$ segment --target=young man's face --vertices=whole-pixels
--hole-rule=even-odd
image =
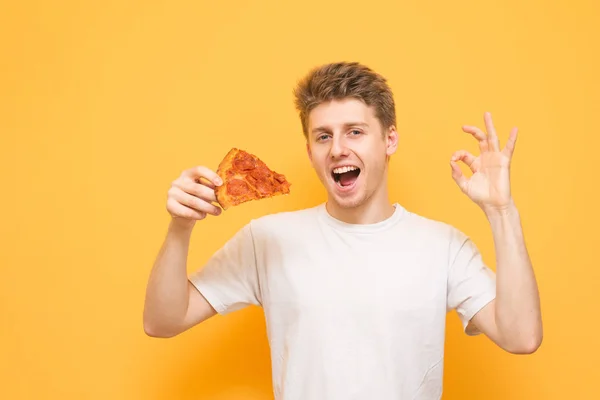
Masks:
[[[308,124],[307,150],[312,164],[319,178],[328,192],[329,200],[344,208],[358,207],[379,193],[386,196],[385,183],[385,173],[387,165],[387,157],[393,154],[397,147],[397,134],[394,127],[384,130],[375,115],[374,109],[357,99],[343,99],[321,104],[310,112]]]

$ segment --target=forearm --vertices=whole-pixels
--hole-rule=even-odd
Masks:
[[[495,247],[497,266],[497,294],[495,312],[495,320],[498,331],[506,347],[510,348],[517,352],[527,352],[535,350],[540,344],[542,337],[542,327],[539,294],[535,276],[527,250],[523,233],[519,212],[515,206],[510,207],[502,211],[485,212],[491,225]]]
[[[172,221],[169,226],[166,237],[154,264],[148,281],[144,312],[144,328],[149,335],[159,335],[168,334],[182,324],[185,318],[189,302],[187,270],[187,261],[190,239],[193,225],[177,223]]]

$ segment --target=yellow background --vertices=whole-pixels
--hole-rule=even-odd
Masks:
[[[515,199],[521,211],[528,244],[541,289],[545,334],[543,346],[532,356],[511,356],[483,337],[469,338],[462,334],[456,315],[449,313],[443,399],[599,399],[598,306],[600,302],[598,256],[599,196],[598,191],[600,6],[594,1],[334,1],[314,0],[290,3],[277,1],[194,2],[140,1],[64,2],[4,1],[0,7],[0,171],[2,184],[0,234],[0,399],[271,399],[269,351],[260,308],[249,308],[224,318],[217,317],[175,338],[165,340],[146,337],[141,324],[146,280],[169,221],[165,209],[166,190],[183,169],[200,164],[214,168],[232,145],[252,151],[292,181],[292,195],[245,205],[199,223],[193,237],[188,269],[195,270],[244,223],[267,213],[308,207],[324,200],[324,194],[308,162],[291,92],[296,81],[313,66],[329,61],[358,60],[387,76],[396,96],[401,146],[391,165],[391,197],[413,211],[451,223],[475,238],[489,264],[495,269],[492,237],[482,212],[459,192],[450,175],[449,158],[456,149],[477,150],[473,139],[459,130],[462,123],[483,126],[483,111],[492,111],[503,145],[512,125],[520,128],[512,174]]]

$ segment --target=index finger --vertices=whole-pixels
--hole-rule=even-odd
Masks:
[[[200,178],[204,178],[208,180],[214,184],[214,185],[219,186],[223,184],[222,180],[216,172],[204,166],[196,166],[186,171],[186,174],[196,180]]]
[[[465,125],[462,128],[464,132],[471,134],[474,137],[478,140],[481,152],[487,152],[489,148],[489,143],[485,133],[475,126]]]

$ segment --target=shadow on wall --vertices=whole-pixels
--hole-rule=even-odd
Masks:
[[[447,324],[444,375],[444,399],[485,399],[491,392],[498,398],[519,400],[548,398],[549,394],[542,392],[544,386],[542,377],[537,374],[534,366],[540,361],[535,359],[544,351],[544,345],[533,355],[514,355],[506,352],[498,347],[483,334],[475,337],[466,336],[462,331],[462,327],[454,311],[448,313]],[[532,388],[537,388],[538,392],[532,392]]]
[[[175,338],[165,339],[174,343],[165,350],[168,354],[163,360],[155,359],[152,374],[159,379],[152,383],[152,399],[160,400],[173,399],[238,399],[259,400],[272,399],[271,368],[269,351],[262,308],[250,307],[247,309],[238,311],[224,317],[218,315]]]

